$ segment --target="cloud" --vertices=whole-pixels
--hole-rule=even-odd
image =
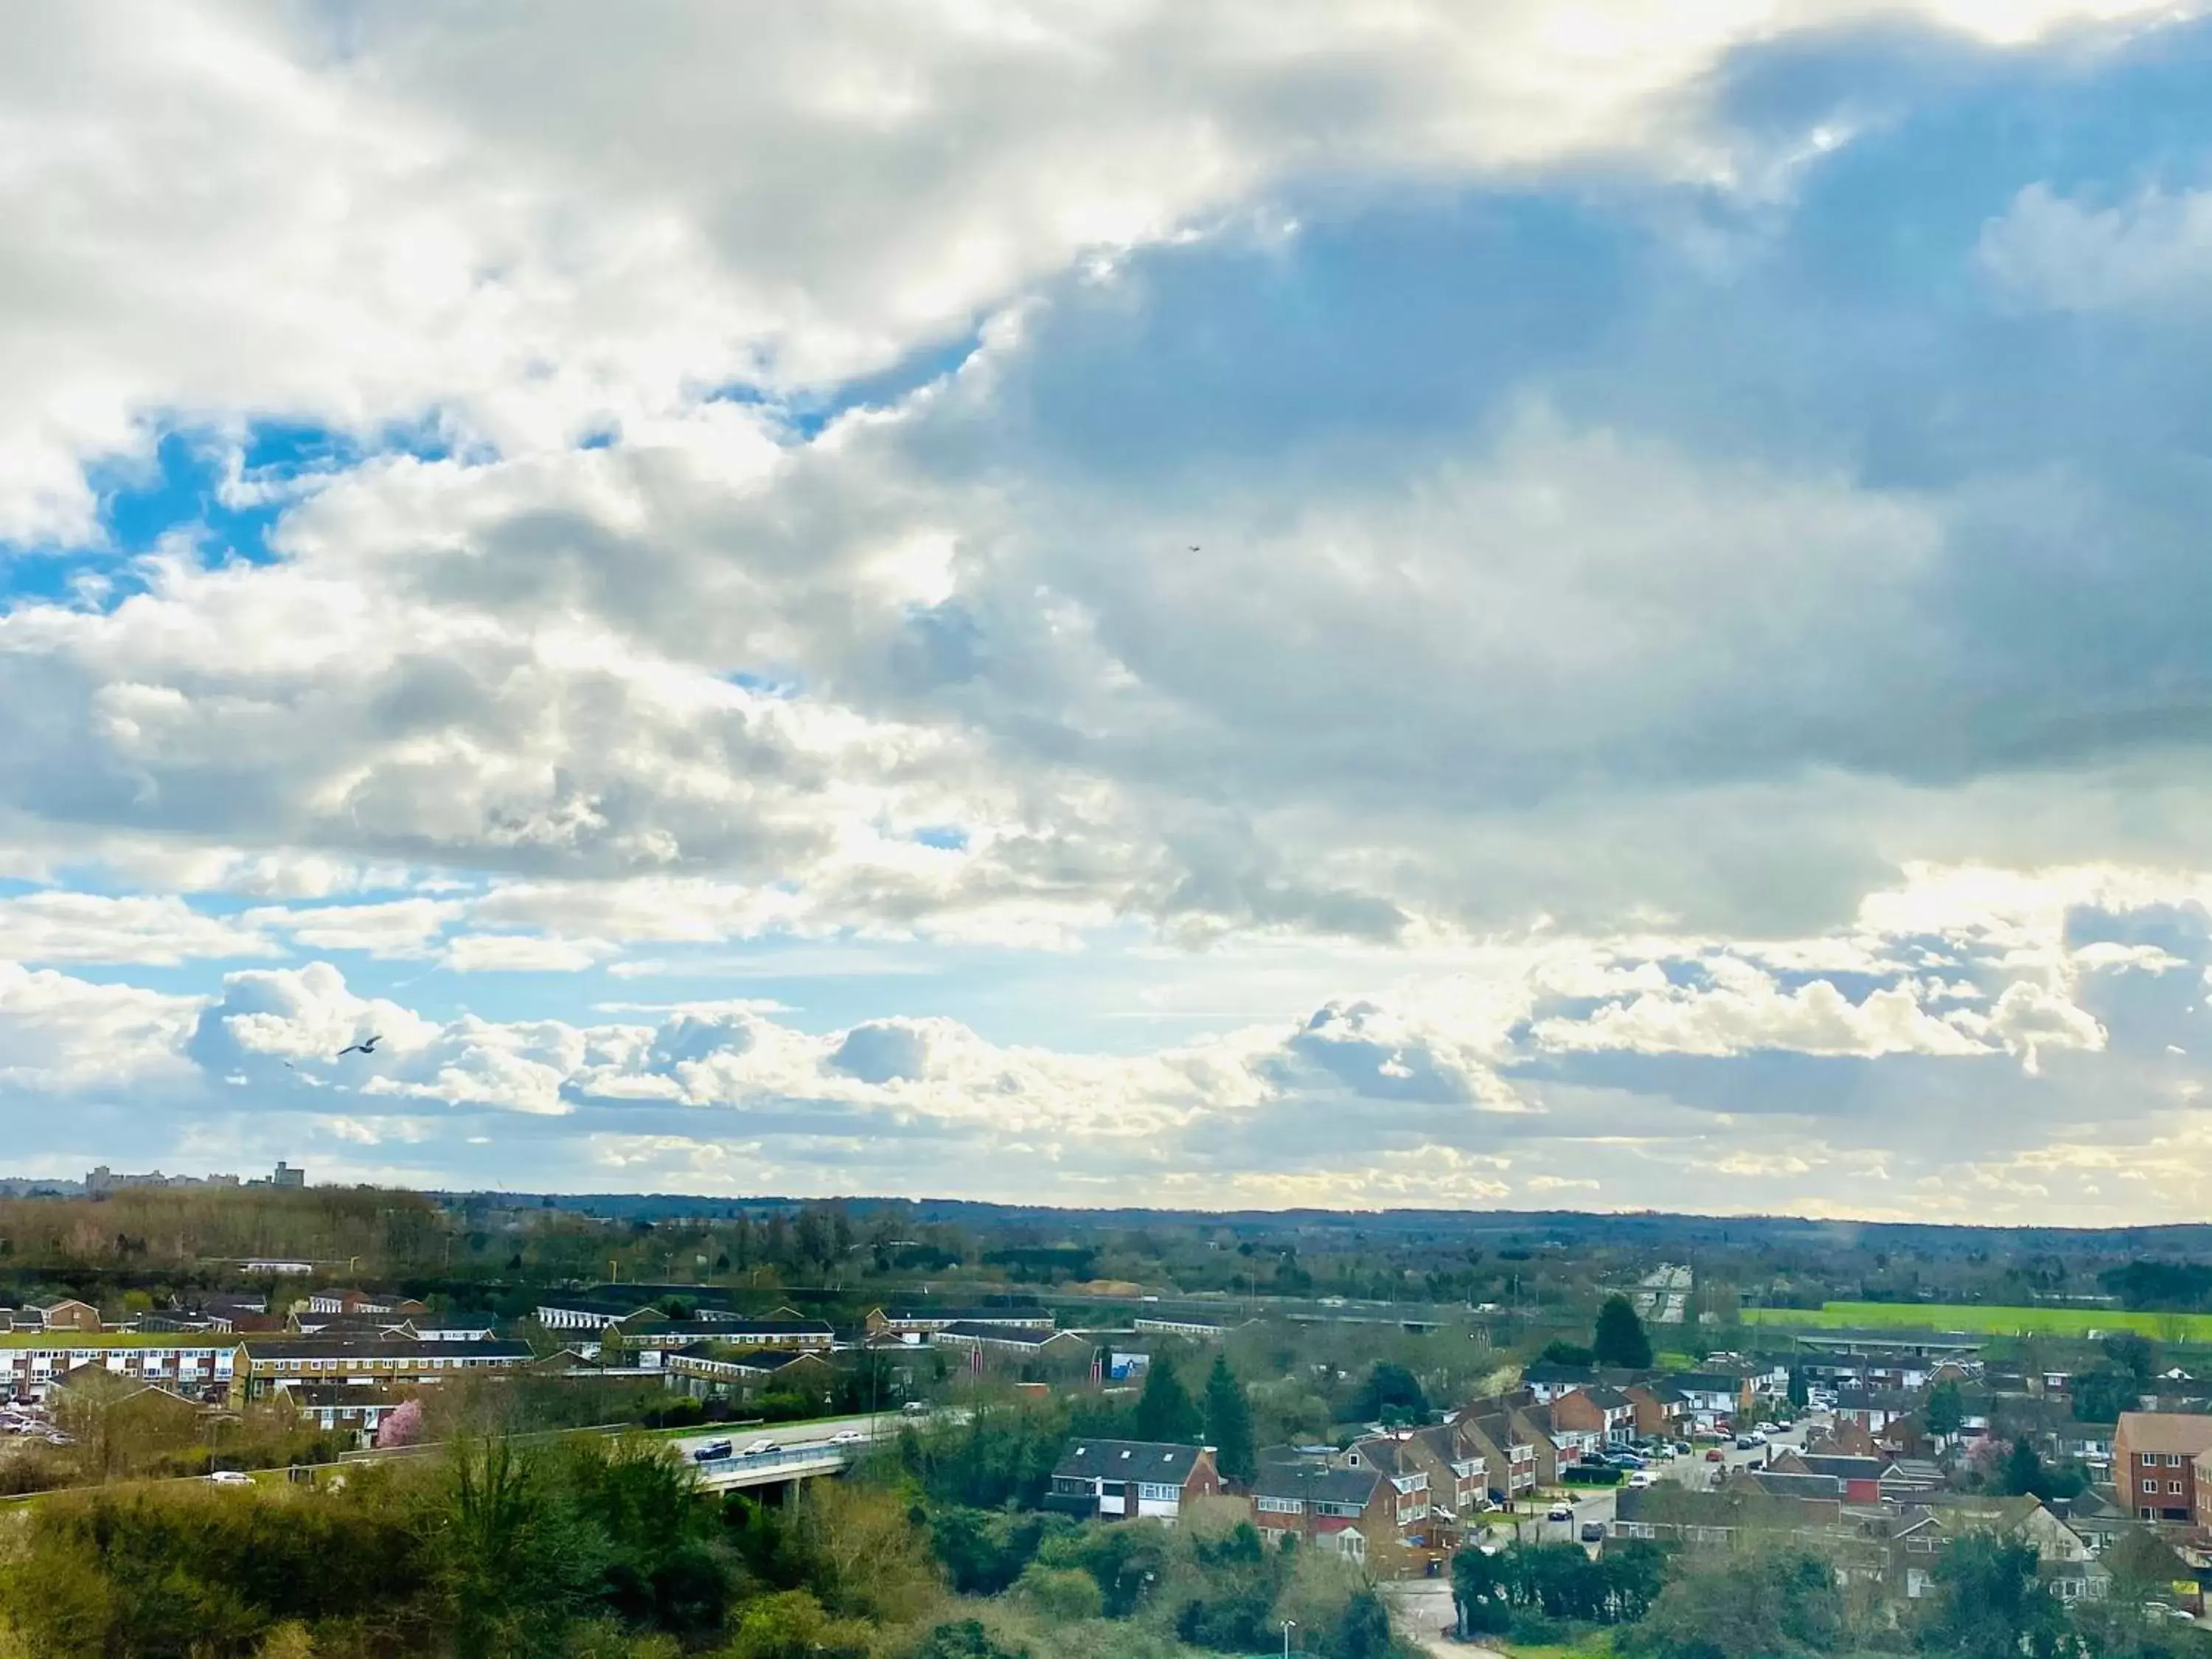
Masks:
[[[71,891],[44,891],[0,899],[0,957],[23,962],[111,963],[173,967],[191,960],[276,956],[283,951],[251,917],[241,922],[203,915],[174,896],[111,896]]]
[[[1953,1020],[1928,1014],[1910,987],[1894,987],[1874,991],[1855,1004],[1825,979],[1786,992],[1765,975],[1752,975],[1716,991],[1685,989],[1640,995],[1627,1002],[1609,1005],[1584,1019],[1544,1020],[1534,1030],[1540,1045],[1557,1050],[1626,1049],[1641,1053],[1723,1056],[1775,1048],[1815,1055],[1868,1057],[1887,1054],[1923,1054],[1958,1057],[1990,1052]]]
[[[13,1091],[57,1094],[178,1082],[185,1072],[179,1049],[200,1007],[199,1000],[127,986],[92,984],[50,970],[30,969],[0,960],[0,1084]]]
[[[2124,203],[2100,207],[2059,195],[2041,182],[2023,188],[2006,214],[1985,229],[1978,251],[1983,267],[2009,302],[2020,307],[2057,311],[2161,310],[2200,304],[2208,276],[2212,276],[2212,193],[2148,191]]]

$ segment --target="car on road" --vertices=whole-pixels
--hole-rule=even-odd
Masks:
[[[732,1455],[732,1443],[726,1437],[711,1441],[694,1449],[691,1455],[694,1462],[703,1463],[730,1458]]]
[[[1602,1522],[1591,1522],[1584,1523],[1580,1529],[1580,1540],[1585,1543],[1602,1543],[1606,1535],[1606,1528]]]
[[[860,1431],[848,1429],[839,1432],[831,1437],[829,1443],[834,1446],[849,1446],[865,1444],[868,1437]]]
[[[207,1478],[210,1483],[222,1486],[250,1486],[255,1484],[251,1475],[241,1471],[231,1470],[218,1470],[211,1473]]]
[[[1554,1503],[1547,1512],[1547,1521],[1557,1522],[1571,1522],[1574,1518],[1574,1511],[1571,1506],[1565,1503]]]
[[[752,1457],[778,1450],[777,1442],[763,1437],[748,1443],[739,1455],[745,1457]]]
[[[1740,1451],[1749,1451],[1756,1449],[1760,1443],[1749,1435],[1739,1436],[1734,1442],[1735,1449]]]
[[[1648,1489],[1654,1485],[1656,1477],[1647,1472],[1639,1470],[1631,1474],[1626,1482],[1627,1488],[1638,1490]]]
[[[927,1401],[908,1401],[901,1407],[902,1415],[914,1416],[927,1415],[931,1408]]]
[[[1721,1462],[1725,1461],[1722,1449],[1716,1447],[1708,1449],[1705,1455],[1705,1461],[1708,1462]]]

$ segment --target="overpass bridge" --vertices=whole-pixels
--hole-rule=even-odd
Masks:
[[[701,1490],[715,1492],[761,1487],[846,1473],[866,1447],[816,1443],[780,1446],[771,1451],[695,1463]]]

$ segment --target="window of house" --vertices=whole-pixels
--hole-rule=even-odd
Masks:
[[[2155,1493],[2158,1490],[2158,1482],[2154,1479],[2146,1479],[2142,1481],[2142,1488],[2144,1492]]]
[[[2167,1483],[2167,1492],[2172,1494],[2180,1494],[2184,1489],[2184,1483],[2179,1480],[2172,1480]]]

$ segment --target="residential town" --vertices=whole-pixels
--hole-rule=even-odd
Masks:
[[[1405,1640],[1471,1646],[1503,1630],[1577,1640],[1663,1614],[1665,1584],[1705,1585],[1784,1558],[1817,1560],[1859,1628],[1909,1634],[1954,1601],[1956,1573],[1993,1550],[2054,1618],[2122,1617],[2193,1635],[2212,1574],[2212,1358],[2185,1314],[2069,1313],[2064,1333],[1990,1331],[2019,1311],[1954,1304],[1958,1329],[1895,1304],[1857,1325],[1822,1307],[1717,1310],[1711,1274],[1802,1271],[1760,1240],[1703,1270],[1522,1231],[1504,1233],[1494,1269],[1428,1277],[1459,1300],[1315,1293],[1284,1247],[1267,1291],[1202,1288],[1217,1261],[1253,1259],[1211,1223],[1110,1247],[1141,1279],[1100,1275],[1102,1244],[1033,1240],[1030,1224],[971,1221],[972,1234],[825,1205],[696,1221],[629,1222],[597,1279],[532,1271],[533,1255],[612,1237],[607,1224],[517,1204],[498,1230],[417,1201],[400,1254],[312,1249],[198,1257],[158,1285],[58,1256],[17,1276],[82,1289],[21,1296],[0,1334],[0,1480],[58,1498],[127,1476],[336,1492],[356,1464],[448,1457],[481,1435],[649,1435],[702,1497],[729,1504],[817,1503],[829,1486],[908,1487],[996,1534],[1024,1515],[1076,1538],[1246,1533],[1263,1560],[1311,1556],[1368,1588]],[[122,1219],[131,1206],[293,1206],[316,1229],[348,1212],[390,1212],[390,1194],[145,1186],[82,1200],[22,1200],[18,1228],[74,1202]],[[481,1237],[468,1278],[445,1271],[451,1243]],[[2126,1261],[2101,1271],[2120,1287],[2167,1281]],[[1569,1556],[1596,1577],[1562,1589]]]

